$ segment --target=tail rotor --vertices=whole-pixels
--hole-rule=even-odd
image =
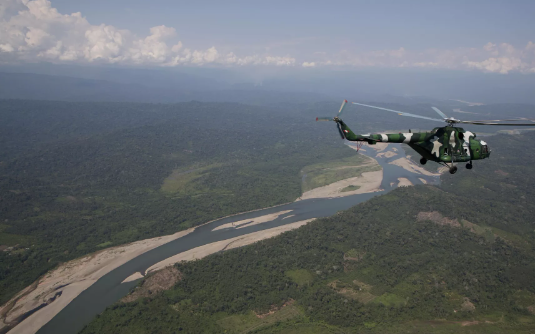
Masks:
[[[346,139],[346,137],[342,129],[342,127],[340,123],[341,119],[339,118],[343,112],[345,107],[348,102],[347,100],[344,100],[337,114],[334,118],[324,117],[318,117],[317,116],[316,121],[332,121],[336,122],[337,128],[341,137],[341,139]]]
[[[346,139],[344,132],[343,133],[342,128],[339,122],[336,122],[339,133],[341,135],[341,139]]]

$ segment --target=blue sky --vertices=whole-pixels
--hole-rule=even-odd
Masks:
[[[363,48],[382,49],[403,47],[417,49],[440,47],[473,47],[491,42],[496,43],[524,44],[535,38],[535,1],[344,1],[232,1],[110,0],[81,1],[77,0],[55,0],[51,2],[60,12],[69,13],[80,11],[93,24],[108,24],[131,30],[141,35],[147,33],[150,27],[164,25],[176,28],[182,40],[208,47],[215,43],[224,43],[230,46],[269,45],[293,39],[314,38],[361,43]]]
[[[5,0],[12,9],[0,9],[0,24],[13,33],[0,38],[0,61],[40,61],[102,63],[159,66],[179,66],[183,65],[206,66],[242,66],[246,65],[318,67],[322,66],[373,67],[409,67],[483,71],[506,74],[512,72],[535,73],[535,19],[535,1],[236,1],[101,0],[83,1],[75,0],[31,1],[25,4],[18,0]],[[81,18],[71,16],[76,12],[81,12]],[[43,15],[35,13],[52,12],[57,14]]]

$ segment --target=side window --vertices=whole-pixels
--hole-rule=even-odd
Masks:
[[[448,155],[448,148],[444,148],[444,155]]]

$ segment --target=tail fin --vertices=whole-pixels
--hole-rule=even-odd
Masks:
[[[342,131],[345,138],[345,139],[353,141],[358,139],[358,136],[341,120],[336,121],[339,123],[341,131]]]
[[[338,124],[339,124],[341,129],[343,132],[345,139],[349,140],[350,141],[364,141],[372,145],[376,144],[377,141],[372,138],[368,135],[358,135],[353,132],[342,120],[338,120]]]

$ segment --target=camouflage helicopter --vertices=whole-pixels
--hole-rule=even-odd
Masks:
[[[473,169],[472,161],[489,158],[491,152],[486,142],[480,139],[476,139],[476,134],[456,126],[456,124],[494,125],[535,126],[535,120],[519,119],[473,121],[464,121],[447,116],[435,106],[431,108],[440,115],[442,119],[427,117],[380,107],[353,102],[352,104],[397,113],[398,115],[448,123],[443,127],[437,127],[428,132],[415,132],[388,134],[367,134],[357,135],[339,118],[348,102],[345,99],[338,113],[334,118],[317,117],[315,121],[334,121],[342,138],[350,141],[365,142],[373,146],[376,142],[399,143],[404,143],[408,145],[421,155],[420,163],[424,165],[430,160],[444,165],[449,168],[449,173],[454,174],[458,171],[455,162],[467,162],[466,169]],[[529,121],[532,123],[498,123],[505,121]]]

